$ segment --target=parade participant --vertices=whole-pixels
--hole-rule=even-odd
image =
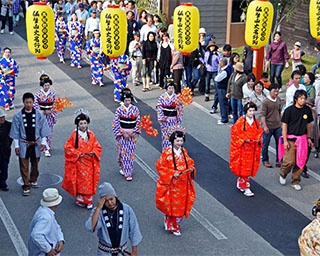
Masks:
[[[136,151],[136,139],[137,135],[141,133],[140,126],[139,128],[140,120],[140,113],[139,109],[135,106],[131,104],[133,100],[133,96],[130,90],[127,88],[122,90],[121,95],[121,99],[122,103],[116,110],[114,117],[113,124],[112,122],[114,136],[117,142],[118,161],[120,168],[120,174],[124,176],[127,181],[131,181],[133,172],[135,151]]]
[[[87,42],[86,49],[87,54],[90,56],[90,66],[92,81],[93,86],[97,84],[101,87],[104,85],[102,80],[103,78],[103,54],[100,41],[100,32],[99,30],[95,30],[94,29],[93,34],[94,37]]]
[[[14,105],[13,103],[15,96],[15,91],[16,93],[15,86],[15,76],[17,76],[19,72],[19,67],[16,61],[12,58],[11,57],[11,49],[7,47],[6,46],[3,50],[3,56],[0,60],[1,72],[4,80],[8,88],[7,87],[7,92],[9,96],[9,100],[7,102],[9,105],[9,109],[14,109]]]
[[[52,81],[47,74],[42,74],[40,77],[40,85],[42,88],[34,95],[35,97],[34,104],[34,108],[39,110],[43,113],[46,118],[46,120],[51,131],[51,135],[47,137],[46,138],[46,148],[44,152],[45,157],[50,157],[51,155],[50,151],[51,147],[53,128],[57,121],[57,114],[54,108],[53,108],[55,100],[56,100],[56,93],[51,90],[50,88],[52,84]]]
[[[267,99],[262,102],[261,113],[261,119],[264,131],[263,136],[262,160],[264,166],[268,168],[273,168],[269,161],[268,149],[271,137],[273,136],[275,141],[276,151],[276,167],[280,167],[281,163],[278,160],[278,142],[281,135],[281,100],[279,96],[279,84],[271,84],[269,88],[271,94],[267,96]]]
[[[9,133],[11,128],[11,122],[7,121],[6,119],[6,115],[2,109],[0,109],[0,189],[3,191],[7,191],[9,190],[6,180],[7,182],[8,174],[8,167],[10,159],[12,139],[9,137]]]
[[[85,224],[86,229],[91,232],[97,232],[97,236],[99,240],[97,255],[104,255],[108,256],[117,255],[126,255],[137,256],[138,246],[142,240],[142,236],[136,216],[132,208],[127,204],[120,201],[114,189],[110,183],[104,182],[98,187],[99,199],[97,207],[93,209],[88,219]],[[131,253],[127,251],[128,245],[129,241],[133,249]]]
[[[125,88],[127,88],[127,80],[131,70],[132,66],[131,62],[129,58],[126,54],[124,54],[116,58],[112,59],[111,59],[110,63],[114,76],[114,99],[117,103],[121,101],[121,91]]]
[[[164,151],[167,147],[171,145],[169,138],[169,130],[178,125],[181,125],[183,113],[182,110],[182,106],[178,100],[178,96],[175,92],[174,82],[172,78],[166,78],[165,88],[166,92],[159,97],[157,106],[158,122],[160,123],[162,134],[162,150]]]
[[[38,164],[40,160],[41,152],[39,151],[44,151],[46,147],[46,137],[51,135],[46,119],[41,113],[40,111],[33,108],[34,100],[34,94],[28,92],[23,95],[22,99],[24,106],[21,110],[14,115],[9,136],[14,140],[15,153],[19,158],[20,173],[22,178],[23,183],[22,187],[24,196],[29,196],[31,187],[35,188],[39,187],[37,181],[39,175]],[[29,163],[31,163],[31,171],[29,176]]]
[[[257,174],[259,168],[260,160],[260,155],[262,144],[262,138],[263,130],[260,125],[259,121],[255,118],[254,114],[257,109],[257,107],[253,102],[249,102],[244,105],[244,116],[241,116],[237,121],[231,128],[230,157],[230,168],[233,173],[238,177],[236,187],[246,196],[250,197],[255,195],[250,188],[250,176],[253,177]]]
[[[82,68],[81,64],[82,56],[82,41],[83,25],[78,21],[76,13],[71,16],[71,21],[69,22],[67,27],[68,29],[69,38],[69,42],[70,54],[71,62],[70,66],[73,67]]]
[[[47,255],[49,256],[60,255],[64,247],[64,236],[62,232],[61,228],[55,218],[55,211],[60,203],[62,202],[62,197],[56,188],[48,188],[42,192],[43,197],[40,202],[41,206],[36,211],[31,222],[29,233],[28,246],[28,255],[31,256]]]
[[[4,76],[3,71],[4,70],[0,69],[0,106],[4,108],[4,110],[9,111],[10,109],[10,104],[9,106],[10,100],[10,93],[9,88],[6,83],[4,79]]]
[[[178,126],[173,128],[169,140],[171,142],[171,146],[167,147],[162,153],[156,163],[156,167],[160,178],[157,180],[156,195],[156,207],[165,214],[164,221],[164,228],[172,233],[176,236],[181,236],[180,224],[184,216],[188,219],[188,217],[196,198],[196,194],[194,186],[194,179],[196,172],[193,159],[190,158],[187,151],[183,146],[185,139],[184,127]]]
[[[57,54],[61,63],[65,63],[64,58],[66,48],[67,38],[67,25],[62,14],[59,14],[55,25],[55,32],[56,48]]]
[[[300,184],[301,178],[300,176],[307,159],[308,147],[312,147],[311,132],[311,124],[313,120],[311,109],[306,106],[307,94],[305,90],[295,90],[294,99],[294,104],[285,109],[281,120],[282,124],[282,136],[279,143],[279,161],[283,158],[283,162],[281,166],[279,180],[280,184],[284,186],[286,183],[286,176],[292,171],[292,177],[291,186],[298,191],[302,189]]]
[[[299,238],[298,239],[298,243],[300,250],[300,256],[320,255],[320,238],[319,240],[320,234],[320,200],[318,200],[315,205],[312,209],[312,213],[316,218],[303,229]]]
[[[72,132],[64,146],[65,158],[65,170],[64,179],[62,183],[62,187],[73,196],[75,197],[77,206],[84,207],[91,210],[93,206],[92,197],[96,192],[100,178],[100,164],[102,148],[93,132],[87,128],[90,122],[90,118],[87,111],[83,109],[79,109],[76,113],[76,117],[74,122],[76,126],[76,130]]]

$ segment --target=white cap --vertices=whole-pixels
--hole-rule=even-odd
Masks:
[[[199,34],[206,34],[206,32],[205,28],[200,28],[199,30]]]
[[[301,47],[301,43],[300,42],[296,42],[295,45]]]

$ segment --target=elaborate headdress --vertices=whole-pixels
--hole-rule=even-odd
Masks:
[[[165,83],[164,86],[166,90],[169,86],[174,86],[174,79],[172,77],[168,76],[166,76],[165,79]]]
[[[169,128],[168,133],[169,137],[169,141],[173,144],[174,139],[178,137],[182,137],[184,140],[185,142],[185,128],[180,125],[176,125],[176,126]]]
[[[134,99],[133,95],[130,89],[128,88],[124,88],[123,90],[122,88],[121,95],[121,99],[120,99],[123,103],[124,101],[124,99],[127,98],[131,98],[132,102]]]
[[[316,216],[317,212],[320,212],[320,199],[318,199],[315,203],[312,209],[312,215]]]
[[[48,84],[52,85],[52,81],[48,75],[44,73],[43,69],[42,71],[37,73],[41,76],[39,77],[40,85],[42,87],[45,85],[43,84],[50,83]]]

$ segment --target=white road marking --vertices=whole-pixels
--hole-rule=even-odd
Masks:
[[[12,219],[0,196],[0,217],[12,241],[18,255],[19,256],[23,256],[28,255],[28,251],[19,232]]]
[[[190,214],[193,217],[210,233],[218,240],[220,240],[229,239],[219,230],[210,222],[194,207],[193,208]],[[137,155],[135,155],[135,160],[138,165],[156,182],[158,178],[158,176],[153,170],[153,169],[148,166],[146,162],[145,162]]]

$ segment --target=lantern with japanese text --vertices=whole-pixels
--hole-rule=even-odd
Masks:
[[[245,34],[245,40],[248,45],[255,49],[259,49],[267,44],[269,39],[273,20],[274,9],[272,4],[266,0],[255,0],[249,4],[247,11],[246,21]]]
[[[185,55],[189,54],[197,48],[199,39],[199,35],[198,33],[200,25],[200,19],[199,12],[198,8],[192,5],[192,3],[181,3],[181,5],[175,8],[174,13],[174,18],[173,22],[174,28],[174,45],[177,50],[181,52]]]
[[[310,0],[309,9],[310,30],[311,35],[316,39],[320,42],[320,1],[318,0]]]
[[[121,9],[118,5],[108,5],[108,7],[101,12],[100,20],[101,32],[101,42],[103,51],[107,56],[112,57],[117,57],[125,53],[126,48],[127,44],[127,20],[125,11]]]
[[[35,2],[27,8],[26,17],[26,27],[27,39],[29,51],[37,57],[37,59],[46,59],[46,57],[51,55],[54,51],[55,45],[55,34],[54,13],[52,9],[43,2]]]

